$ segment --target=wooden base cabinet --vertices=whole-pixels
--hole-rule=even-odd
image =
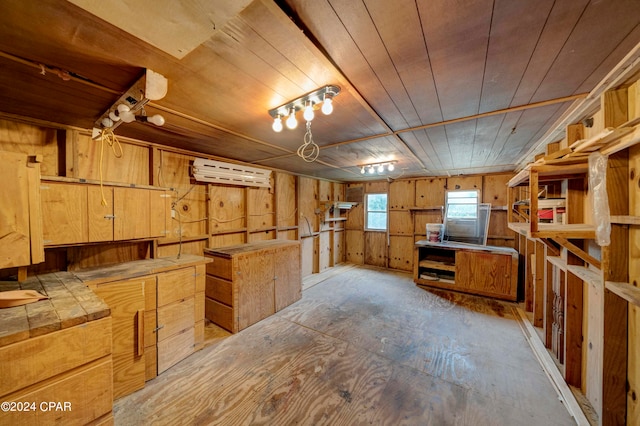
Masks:
[[[131,262],[128,269],[126,264],[76,273],[88,286],[111,307],[113,320],[113,374],[114,400],[144,387],[145,381],[152,379],[202,347],[204,338],[204,317],[205,259],[198,256],[183,256],[177,265],[169,266],[161,259]],[[122,279],[128,273],[142,276],[136,278]]]
[[[513,248],[486,246],[452,242],[438,243],[418,240],[415,244],[414,281],[420,285],[435,287],[492,297],[513,301],[517,301],[518,255]]]
[[[207,318],[216,324],[235,333],[269,316],[300,299],[301,291],[300,243],[296,241],[280,240],[269,240],[215,249],[205,249],[205,256],[211,258],[212,262],[207,265],[205,312]]]

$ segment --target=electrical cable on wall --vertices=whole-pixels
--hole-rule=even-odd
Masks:
[[[320,150],[318,145],[314,143],[313,138],[311,131],[311,122],[307,120],[306,125],[306,132],[304,136],[304,143],[299,147],[297,151],[297,155],[307,162],[312,162],[316,160],[319,154]]]
[[[100,151],[99,172],[100,176],[101,204],[106,207],[108,204],[104,194],[103,185],[103,166],[104,146],[106,142],[109,145],[114,154],[116,158],[123,158],[123,150],[121,145],[118,139],[115,135],[111,129],[103,129],[101,132],[101,138],[100,136],[101,144]]]

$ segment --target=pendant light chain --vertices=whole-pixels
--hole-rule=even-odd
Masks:
[[[311,131],[311,122],[307,120],[306,125],[306,132],[304,136],[304,143],[299,147],[297,151],[297,155],[307,162],[312,162],[316,160],[319,154],[319,146],[313,142],[313,137]]]

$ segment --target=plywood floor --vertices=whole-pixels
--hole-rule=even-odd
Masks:
[[[315,278],[314,285],[304,291],[302,300],[236,335],[214,338],[208,346],[148,383],[144,389],[117,401],[113,407],[116,425],[146,424],[296,425],[574,425],[524,338],[512,304],[455,293],[425,290],[415,286],[409,274],[364,267],[351,267],[322,281]]]

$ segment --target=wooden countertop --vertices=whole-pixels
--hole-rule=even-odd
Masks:
[[[93,268],[74,272],[58,272],[28,277],[26,281],[0,281],[0,291],[21,290],[35,290],[49,297],[48,299],[16,307],[0,309],[0,347],[102,318],[110,315],[110,307],[87,286],[103,283],[145,276],[185,267],[208,263],[212,259],[193,255],[182,255],[179,259],[175,257],[139,260],[110,266]]]
[[[70,272],[57,272],[37,276],[33,276],[22,282],[10,281],[0,281],[0,291],[19,290],[35,290],[50,298],[25,305],[0,309],[0,346],[8,345],[12,343],[64,329],[102,318],[110,315],[110,308],[79,279]]]
[[[267,248],[271,248],[280,246],[284,247],[301,244],[296,240],[265,240],[251,243],[247,243],[212,249],[205,248],[204,251],[205,255],[210,254],[221,256],[228,257],[242,253],[257,251]]]
[[[178,268],[192,266],[209,263],[211,259],[201,256],[187,254],[183,255],[179,258],[175,256],[155,259],[147,259],[129,262],[103,267],[90,268],[78,271],[74,271],[74,275],[90,286],[103,283],[135,278],[164,272]]]
[[[444,242],[432,242],[425,240],[420,240],[415,243],[415,247],[434,247],[455,250],[469,250],[484,251],[501,254],[508,254],[516,257],[518,254],[516,250],[510,247],[494,246],[489,246],[474,244],[448,241]]]

